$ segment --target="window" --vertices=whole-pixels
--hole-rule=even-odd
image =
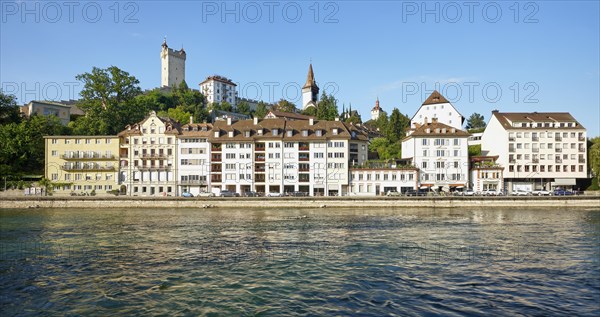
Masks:
[[[422,168],[425,169],[427,168],[427,161],[423,161],[422,164]]]
[[[58,151],[56,150],[52,150],[52,154],[50,154],[54,157],[58,156]]]
[[[51,142],[51,144],[57,144],[58,139],[57,141],[57,139],[52,139]]]
[[[428,139],[422,139],[422,145],[426,146],[427,144],[428,146]]]
[[[302,130],[302,136],[307,137],[308,135],[308,130]]]
[[[315,131],[316,136],[322,136],[322,130],[319,129]]]
[[[454,145],[456,146],[460,145],[460,140],[458,139],[454,139]]]

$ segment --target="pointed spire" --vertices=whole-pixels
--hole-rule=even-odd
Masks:
[[[312,65],[312,62],[309,66],[309,68],[306,82],[303,88],[311,87],[316,86],[314,76]]]

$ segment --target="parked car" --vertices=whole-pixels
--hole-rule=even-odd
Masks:
[[[247,191],[245,192],[244,192],[243,196],[246,197],[259,197],[258,193],[254,191]]]
[[[427,194],[427,192],[419,189],[420,190],[409,189],[411,190],[406,191],[405,194],[407,196],[426,196]]]
[[[215,194],[211,192],[202,191],[197,194],[197,197],[215,197]]]
[[[397,191],[393,190],[395,191],[388,191],[386,194],[386,196],[401,196],[401,193]]]
[[[188,192],[183,192],[181,196],[184,197],[194,197],[194,195],[192,193]]]
[[[475,192],[471,189],[468,189],[464,191],[459,194],[461,196],[475,196]]]
[[[571,191],[566,190],[562,189],[558,189],[554,191],[553,195],[560,196],[570,195],[574,195],[575,194]]]
[[[516,189],[518,190],[513,191],[511,195],[516,196],[527,196],[531,195],[531,192],[524,190],[520,189]]]
[[[308,193],[307,192],[297,191],[293,191],[295,192],[290,192],[289,191],[288,196],[299,197],[303,197],[308,196]]]
[[[235,192],[233,192],[229,190],[221,190],[221,191],[219,195],[221,197],[240,197],[240,194]]]
[[[536,190],[532,191],[532,195],[543,196],[548,196],[552,195],[552,192],[547,190],[543,190],[544,189],[540,190]]]
[[[484,196],[500,196],[502,193],[498,191],[494,190],[492,190],[488,189],[481,192],[481,195]]]
[[[267,197],[281,197],[283,196],[282,193],[278,192],[271,192],[267,194]]]

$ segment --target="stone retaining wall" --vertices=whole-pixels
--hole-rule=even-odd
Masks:
[[[461,207],[577,207],[600,208],[600,196],[578,196],[574,197],[397,197],[358,198],[354,197],[304,198],[181,198],[167,197],[163,198],[117,197],[23,197],[6,197],[0,198],[0,208],[159,208],[327,208],[332,207],[361,208],[372,208],[383,207],[387,208],[418,207],[456,208]]]

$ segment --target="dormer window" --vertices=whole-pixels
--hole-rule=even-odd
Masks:
[[[293,135],[293,130],[288,130],[287,133],[287,137],[292,137]]]
[[[442,133],[446,134],[444,133],[446,133],[446,129],[444,128],[442,129]]]
[[[244,131],[244,136],[246,137],[250,137],[250,131],[248,130],[246,131]]]
[[[217,138],[220,136],[220,132],[219,131],[215,131],[214,133],[214,137]]]
[[[317,136],[322,136],[322,130],[318,129],[315,131],[316,135]]]
[[[234,131],[228,131],[228,135],[231,139],[234,135]]]
[[[206,126],[202,126],[201,129],[201,131],[207,131],[207,127]]]
[[[308,135],[308,130],[302,130],[302,136],[307,137]]]
[[[272,129],[272,134],[273,136],[277,136],[278,134],[278,129],[276,128],[274,129]]]
[[[429,127],[428,129],[427,127],[426,132],[428,134],[431,132]]]
[[[338,130],[339,129],[335,128],[332,130],[333,134],[334,135],[338,135]]]
[[[193,131],[198,131],[198,127],[196,126],[194,126],[193,129]]]
[[[259,129],[258,128],[257,133],[259,136],[263,135],[263,129]]]
[[[435,133],[440,133],[440,129],[438,128],[436,128],[435,131]]]

